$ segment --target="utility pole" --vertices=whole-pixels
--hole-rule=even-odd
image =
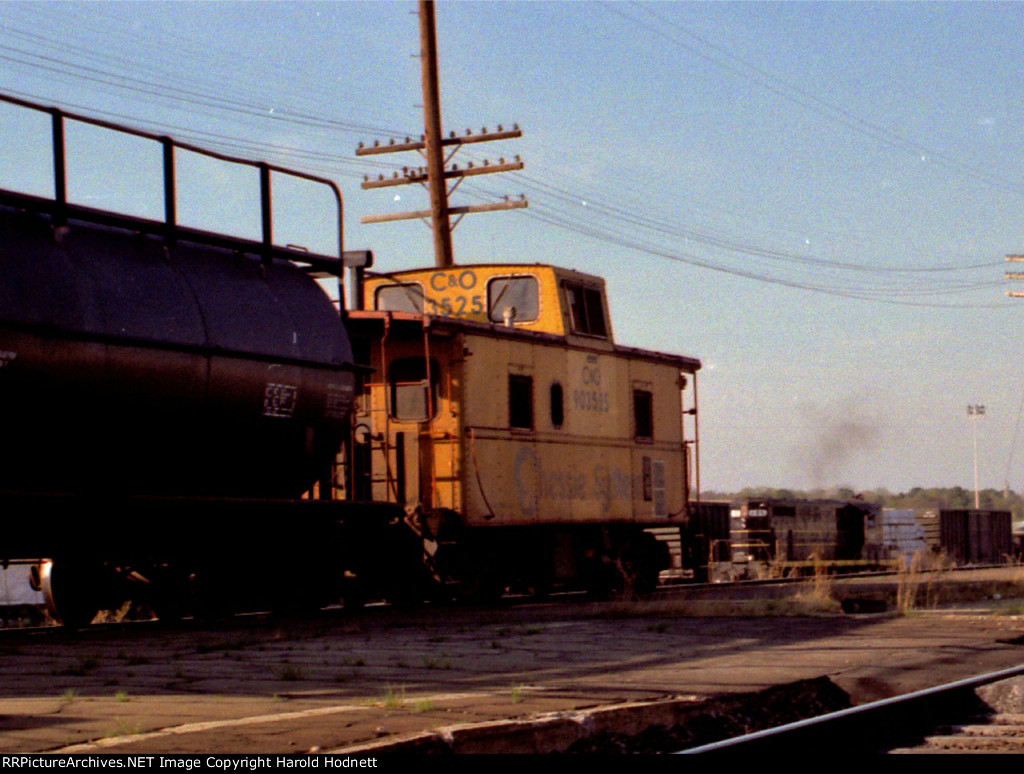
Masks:
[[[985,406],[978,404],[969,404],[967,407],[967,415],[971,418],[973,427],[974,472],[975,510],[980,508],[978,465],[977,421],[985,416]]]
[[[1024,280],[1024,272],[1010,272],[1008,271],[1004,273],[1005,279],[1012,280]],[[1024,262],[1024,255],[1007,255],[1004,259],[1008,262]],[[1018,291],[1005,291],[1007,296],[1020,298],[1024,297],[1024,292]],[[1004,498],[1008,497],[1009,489],[1009,481],[1004,481]]]
[[[443,180],[444,162],[441,140],[441,118],[439,80],[434,7],[432,0],[419,0],[419,19],[421,50],[421,71],[424,106],[424,137],[430,194],[436,265],[440,267],[449,267],[453,265],[451,233],[446,186],[433,183]]]
[[[1004,273],[1004,278],[1010,280],[1020,280],[1024,279],[1024,272],[1010,272],[1008,271]],[[1004,258],[1008,262],[1024,262],[1024,255],[1008,255]],[[1020,298],[1024,297],[1024,292],[1020,291],[1005,291],[1007,296]]]
[[[416,218],[431,219],[436,266],[445,268],[454,266],[451,215],[458,215],[457,224],[465,214],[522,208],[528,206],[524,198],[490,204],[462,207],[449,207],[449,197],[464,177],[523,169],[520,158],[507,164],[504,158],[495,165],[486,160],[479,168],[470,162],[467,169],[460,170],[456,164],[446,170],[445,165],[464,144],[514,138],[522,136],[518,126],[507,131],[499,124],[497,133],[485,130],[475,136],[469,129],[464,136],[443,138],[442,132],[434,4],[433,0],[419,0],[419,20],[421,47],[421,70],[424,105],[424,133],[419,142],[406,138],[404,143],[391,142],[384,146],[377,142],[368,148],[361,143],[356,152],[358,156],[418,150],[425,158],[426,168],[412,169],[405,167],[401,175],[395,173],[391,179],[380,175],[377,180],[364,179],[362,189],[368,189],[418,183],[425,185],[430,192],[431,210],[362,217],[362,223],[377,223]],[[455,185],[449,190],[447,182],[455,178]],[[453,147],[452,153],[445,157],[447,147]]]

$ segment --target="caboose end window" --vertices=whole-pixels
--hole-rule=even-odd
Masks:
[[[423,288],[417,283],[406,283],[385,286],[378,288],[375,295],[375,308],[380,311],[406,312],[416,314],[424,314],[424,295]]]
[[[428,362],[422,357],[399,358],[392,362],[388,371],[389,383],[389,410],[391,417],[399,421],[420,422],[430,421],[437,413],[437,398],[439,378],[439,365],[432,359],[429,364],[429,381],[428,377]]]

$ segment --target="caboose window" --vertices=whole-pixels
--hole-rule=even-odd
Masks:
[[[562,427],[564,420],[564,391],[562,385],[558,382],[553,382],[550,387],[550,417],[552,426],[557,429]]]
[[[634,423],[634,437],[639,440],[653,440],[653,396],[651,392],[643,390],[633,390]]]
[[[424,310],[424,295],[422,286],[418,283],[399,284],[383,286],[377,289],[375,295],[375,309],[379,311],[389,311],[422,314]]]
[[[526,322],[535,321],[539,315],[539,292],[537,279],[532,276],[517,276],[513,277],[498,277],[491,280],[487,286],[488,318],[491,322],[504,323],[508,315],[515,322]]]
[[[533,430],[533,378],[528,376],[509,374],[509,423],[511,428]]]
[[[437,398],[439,378],[439,367],[436,361],[430,359],[430,378],[428,383],[427,370],[427,359],[419,357],[397,359],[392,362],[388,370],[390,399],[389,412],[394,419],[402,421],[418,422],[430,420],[437,412]]]
[[[605,319],[602,295],[600,289],[567,283],[564,286],[571,316],[572,329],[577,333],[602,337],[607,337],[607,327]]]

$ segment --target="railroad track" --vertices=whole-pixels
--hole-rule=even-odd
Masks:
[[[797,749],[803,754],[819,751],[834,756],[838,750],[853,753],[1024,753],[1024,670],[1023,666],[1003,670],[848,709],[723,741],[683,750],[678,754],[727,753],[779,754]]]
[[[711,600],[755,598],[760,594],[758,590],[806,584],[811,578],[778,578],[772,579],[735,581],[720,583],[668,582],[643,597],[647,601],[678,599]],[[625,597],[613,595],[609,598],[598,599],[581,591],[556,592],[543,599],[527,595],[509,594],[489,604],[469,602],[442,604],[443,609],[457,607],[506,609],[525,605],[547,607],[606,602],[613,604],[624,601]],[[6,626],[0,615],[0,638],[24,636],[31,633],[57,633],[62,628],[51,624]],[[1006,569],[1003,565],[962,568],[940,574],[945,583],[967,583],[972,575],[992,569]],[[896,573],[860,573],[829,577],[829,580],[839,586],[846,583],[877,580],[883,584]],[[94,624],[86,629],[104,628],[110,630],[127,629],[144,625],[155,626],[156,621],[138,619],[114,623]],[[338,606],[330,606],[310,615],[313,619],[320,617],[351,616],[353,611],[344,611]],[[237,614],[240,619],[265,617],[268,613],[253,612]],[[880,612],[885,610],[884,602],[880,609],[844,609],[845,612]],[[366,609],[378,610],[388,605],[374,604]],[[420,610],[430,610],[434,605],[426,602]],[[201,625],[216,625],[212,620]],[[221,621],[229,621],[232,617],[226,616]],[[187,618],[186,625],[192,620]]]

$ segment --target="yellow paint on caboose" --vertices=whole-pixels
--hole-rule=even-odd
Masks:
[[[548,265],[495,264],[405,271],[369,277],[364,284],[364,308],[382,311],[404,312],[510,326],[521,329],[563,336],[575,334],[594,335],[610,342],[612,334],[604,299],[605,287],[603,278]],[[584,310],[583,295],[598,299],[603,328],[596,333],[589,329],[581,330],[586,320],[574,321],[572,304],[565,302],[566,294],[574,292],[580,296],[580,309]]]
[[[531,340],[494,342],[481,335],[466,335],[467,348],[472,354],[465,366],[467,393],[484,392],[485,398],[465,404],[464,425],[473,445],[473,479],[467,481],[465,511],[469,523],[660,521],[682,513],[686,504],[687,456],[680,413],[680,365],[674,362],[644,363],[637,353],[609,354]],[[509,416],[516,382],[527,385],[532,409],[530,421],[514,428]],[[633,404],[635,391],[651,398],[651,417],[639,437]]]
[[[368,279],[363,297],[368,311],[351,312],[348,323],[357,351],[364,341],[366,363],[374,370],[366,377],[356,420],[361,427],[362,445],[352,457],[363,485],[356,497],[388,500],[421,511],[451,510],[470,526],[611,522],[667,523],[686,511],[690,466],[681,393],[701,364],[690,358],[614,346],[602,279],[550,266],[490,265],[409,271]]]

